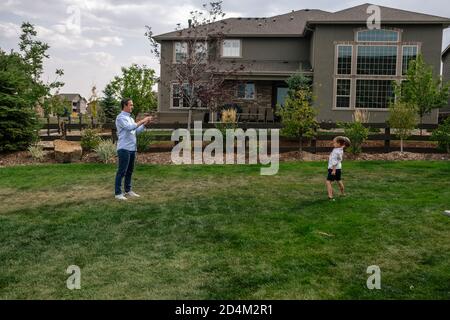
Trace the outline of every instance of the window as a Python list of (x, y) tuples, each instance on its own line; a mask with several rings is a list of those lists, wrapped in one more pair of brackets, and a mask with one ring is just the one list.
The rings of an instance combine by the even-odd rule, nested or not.
[(223, 40), (222, 47), (222, 57), (233, 57), (237, 58), (241, 57), (241, 40), (233, 39), (225, 39), (227, 40)]
[(254, 83), (240, 83), (239, 85), (238, 83), (237, 93), (237, 97), (240, 99), (247, 99), (252, 100), (250, 99), (255, 99), (255, 92), (256, 92)]
[(336, 108), (350, 108), (350, 104), (351, 84), (351, 80), (349, 79), (337, 79), (336, 84)]
[(357, 34), (357, 41), (360, 42), (398, 42), (399, 40), (399, 32), (397, 31), (391, 30), (375, 29), (373, 30), (368, 30), (358, 31)]
[[(187, 98), (188, 98), (190, 93), (189, 86), (187, 83), (182, 86), (179, 85), (181, 84), (173, 83), (172, 82), (171, 99), (171, 108), (188, 108), (189, 106), (189, 102)], [(198, 97), (197, 100), (193, 107), (196, 108), (205, 108), (207, 107), (202, 104), (202, 102)], [(197, 91), (201, 90), (201, 86)]]
[(208, 47), (206, 42), (197, 42), (195, 46), (196, 46), (195, 52), (196, 58), (197, 61), (206, 62), (208, 58)]
[(358, 79), (356, 83), (356, 108), (379, 109), (385, 109), (389, 107), (389, 103), (394, 99), (394, 95), (393, 80), (366, 80)]
[(397, 61), (397, 46), (358, 46), (357, 63), (357, 74), (362, 75), (396, 75)]
[(407, 46), (403, 46), (402, 55), (403, 59), (402, 60), (402, 75), (406, 75), (407, 73), (408, 68), (411, 61), (416, 59), (417, 58), (418, 50), (418, 46), (416, 45), (409, 45)]
[(338, 45), (338, 54), (337, 63), (338, 61), (337, 70), (337, 74), (342, 75), (344, 75), (351, 74), (352, 68), (352, 49), (353, 47), (349, 45)]
[(188, 55), (187, 43), (185, 42), (175, 42), (175, 62), (178, 63), (182, 62), (186, 60)]

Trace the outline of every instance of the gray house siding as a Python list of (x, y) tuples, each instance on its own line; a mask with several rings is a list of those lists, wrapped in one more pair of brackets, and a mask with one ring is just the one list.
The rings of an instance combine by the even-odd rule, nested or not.
[[(346, 25), (342, 26), (332, 25), (318, 25), (315, 29), (315, 36), (317, 40), (314, 49), (314, 93), (316, 97), (316, 106), (319, 111), (318, 119), (321, 121), (351, 121), (354, 110), (339, 110), (333, 109), (334, 103), (335, 59), (336, 54), (335, 45), (339, 42), (353, 42), (355, 38), (355, 31), (364, 25)], [(426, 62), (432, 65), (436, 76), (438, 76), (440, 71), (440, 52), (436, 49), (441, 47), (442, 41), (442, 26), (416, 26), (404, 25), (402, 26), (389, 26), (389, 28), (395, 28), (403, 30), (402, 35), (402, 42), (420, 42), (421, 51)], [(388, 111), (382, 110), (370, 110), (370, 122), (385, 122), (388, 117)], [(438, 112), (436, 110), (424, 118), (424, 123), (437, 123)], [(352, 94), (356, 93), (353, 87)]]
[[(219, 50), (210, 44), (210, 63), (220, 63), (224, 69), (231, 69), (232, 61), (245, 66), (244, 72), (254, 72), (257, 64), (260, 72), (269, 71), (263, 68), (272, 69), (287, 66), (286, 69), (296, 68), (303, 64), (309, 72), (311, 51), (309, 38), (241, 38), (237, 37), (236, 39), (240, 39), (242, 47), (242, 58), (225, 59), (221, 58)], [(183, 110), (171, 108), (171, 84), (176, 77), (166, 65), (173, 62), (174, 41), (161, 41), (161, 55), (164, 59), (161, 69), (159, 88), (159, 97), (158, 110), (161, 115), (162, 122), (183, 122), (187, 121), (187, 112)], [(272, 81), (286, 80), (289, 76), (269, 77), (266, 75), (261, 75), (256, 72), (253, 74), (238, 77), (244, 80), (250, 80), (255, 81), (257, 96), (255, 101), (245, 101), (237, 99), (229, 103), (237, 103), (244, 107), (252, 105), (256, 102), (261, 102), (266, 107), (272, 105), (272, 90), (271, 92)], [(193, 113), (196, 120), (202, 120), (205, 110), (199, 110)], [(260, 95), (264, 92), (264, 96)]]
[[(442, 58), (443, 66), (443, 79), (444, 83), (450, 82), (450, 49), (448, 49)], [(444, 114), (450, 114), (450, 98), (449, 96), (448, 104), (449, 105), (445, 108), (440, 109), (440, 112)]]

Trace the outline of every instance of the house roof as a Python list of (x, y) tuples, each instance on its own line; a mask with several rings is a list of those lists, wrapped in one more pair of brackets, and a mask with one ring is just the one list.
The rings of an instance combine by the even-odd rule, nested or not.
[[(303, 72), (307, 73), (312, 71), (312, 68), (309, 62), (303, 61), (259, 61), (239, 61), (239, 65), (240, 64), (244, 65), (244, 69), (235, 72), (232, 74), (237, 76), (242, 75), (273, 75), (288, 76), (299, 72)], [(224, 69), (224, 66), (220, 64), (217, 64), (217, 73), (226, 73), (230, 70)]]
[[(378, 6), (381, 10), (381, 24), (392, 24), (396, 23), (407, 24), (418, 24), (422, 23), (431, 24), (439, 24), (450, 25), (450, 19), (448, 18), (432, 15), (420, 13), (393, 8), (382, 6)], [(312, 17), (308, 22), (309, 24), (326, 23), (366, 23), (367, 19), (372, 14), (367, 12), (368, 7), (373, 4), (367, 3), (361, 5), (342, 10), (329, 15), (323, 18), (318, 18)]]
[(78, 101), (82, 99), (84, 99), (80, 94), (74, 93), (59, 93), (61, 94), (57, 94), (57, 96), (65, 99), (71, 101), (77, 100)]
[[(305, 9), (271, 17), (257, 18), (230, 18), (209, 24), (203, 29), (198, 29), (199, 34), (207, 35), (206, 27), (215, 32), (220, 31), (229, 36), (250, 37), (299, 37), (305, 34), (308, 25), (321, 24), (355, 24), (366, 23), (368, 16), (367, 9), (371, 4), (368, 3), (350, 8), (333, 13), (321, 10), (313, 9)], [(393, 24), (397, 23), (406, 24), (441, 24), (446, 26), (450, 25), (450, 19), (442, 17), (381, 6), (381, 16), (382, 24)], [(171, 40), (189, 37), (191, 31), (187, 28), (180, 30), (171, 32), (155, 36), (155, 40), (159, 41), (166, 40)]]

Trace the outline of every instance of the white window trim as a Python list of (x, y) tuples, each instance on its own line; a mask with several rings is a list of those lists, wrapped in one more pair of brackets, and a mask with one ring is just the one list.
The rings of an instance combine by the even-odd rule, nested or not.
[[(182, 95), (180, 99), (181, 99), (180, 104), (182, 105), (179, 107), (174, 107), (173, 104), (173, 99), (174, 85), (181, 85), (177, 82), (171, 82), (170, 85), (170, 98), (169, 96), (170, 102), (170, 109), (173, 110), (183, 110), (187, 111), (190, 109), (187, 107), (183, 107), (183, 100)], [(202, 107), (198, 108), (195, 108), (195, 110), (208, 110), (208, 108), (206, 107)], [(184, 83), (183, 85), (187, 84), (188, 83)]]
[(397, 33), (397, 41), (382, 41), (378, 40), (362, 41), (358, 40), (358, 34), (361, 32), (368, 31), (372, 31), (366, 28), (362, 28), (355, 31), (354, 41), (358, 43), (390, 43), (388, 44), (400, 43), (402, 40), (402, 30), (398, 29), (383, 28), (380, 30), (388, 31), (392, 31)]
[(255, 101), (257, 97), (257, 92), (256, 83), (251, 81), (247, 81), (243, 83), (246, 85), (249, 83), (252, 83), (254, 86), (254, 93), (253, 98), (241, 98), (238, 96), (239, 90), (240, 89), (236, 88), (236, 93), (235, 95), (237, 100), (246, 101)]
[[(335, 60), (335, 64), (334, 71), (335, 69), (335, 74), (339, 76), (350, 76), (353, 74), (354, 70), (354, 47), (352, 44), (338, 44), (336, 45)], [(341, 47), (342, 46), (351, 47), (351, 70), (350, 74), (339, 74), (338, 71), (339, 51), (339, 47)]]
[[(237, 59), (242, 58), (242, 40), (240, 39), (235, 39), (229, 38), (231, 39), (224, 39), (221, 41), (221, 45), (220, 52), (221, 58), (230, 59)], [(224, 53), (224, 48), (223, 44), (225, 40), (239, 41), (239, 56), (225, 56)]]

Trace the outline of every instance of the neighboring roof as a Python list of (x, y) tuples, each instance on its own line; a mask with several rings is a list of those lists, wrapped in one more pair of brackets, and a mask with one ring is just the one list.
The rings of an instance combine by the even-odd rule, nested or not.
[(444, 51), (443, 50), (442, 56), (442, 60), (444, 60), (444, 59), (449, 52), (450, 54), (450, 43)]
[[(321, 24), (353, 24), (366, 23), (368, 16), (367, 7), (372, 5), (368, 3), (333, 13), (315, 9), (308, 9), (293, 11), (289, 13), (265, 18), (230, 18), (206, 25), (214, 31), (220, 31), (224, 33), (228, 36), (245, 37), (299, 37), (304, 35), (308, 25)], [(450, 25), (450, 19), (436, 16), (380, 6), (381, 10), (381, 19), (382, 24), (393, 24), (397, 23), (406, 24), (441, 24), (446, 26)], [(163, 34), (154, 37), (157, 41), (178, 39), (188, 37), (190, 32), (188, 28)], [(206, 28), (199, 29), (199, 33), (204, 32), (206, 36)]]
[(72, 93), (61, 93), (56, 95), (58, 96), (65, 99), (70, 101), (74, 101), (76, 98), (77, 100), (78, 101), (82, 99), (83, 99), (80, 94)]

